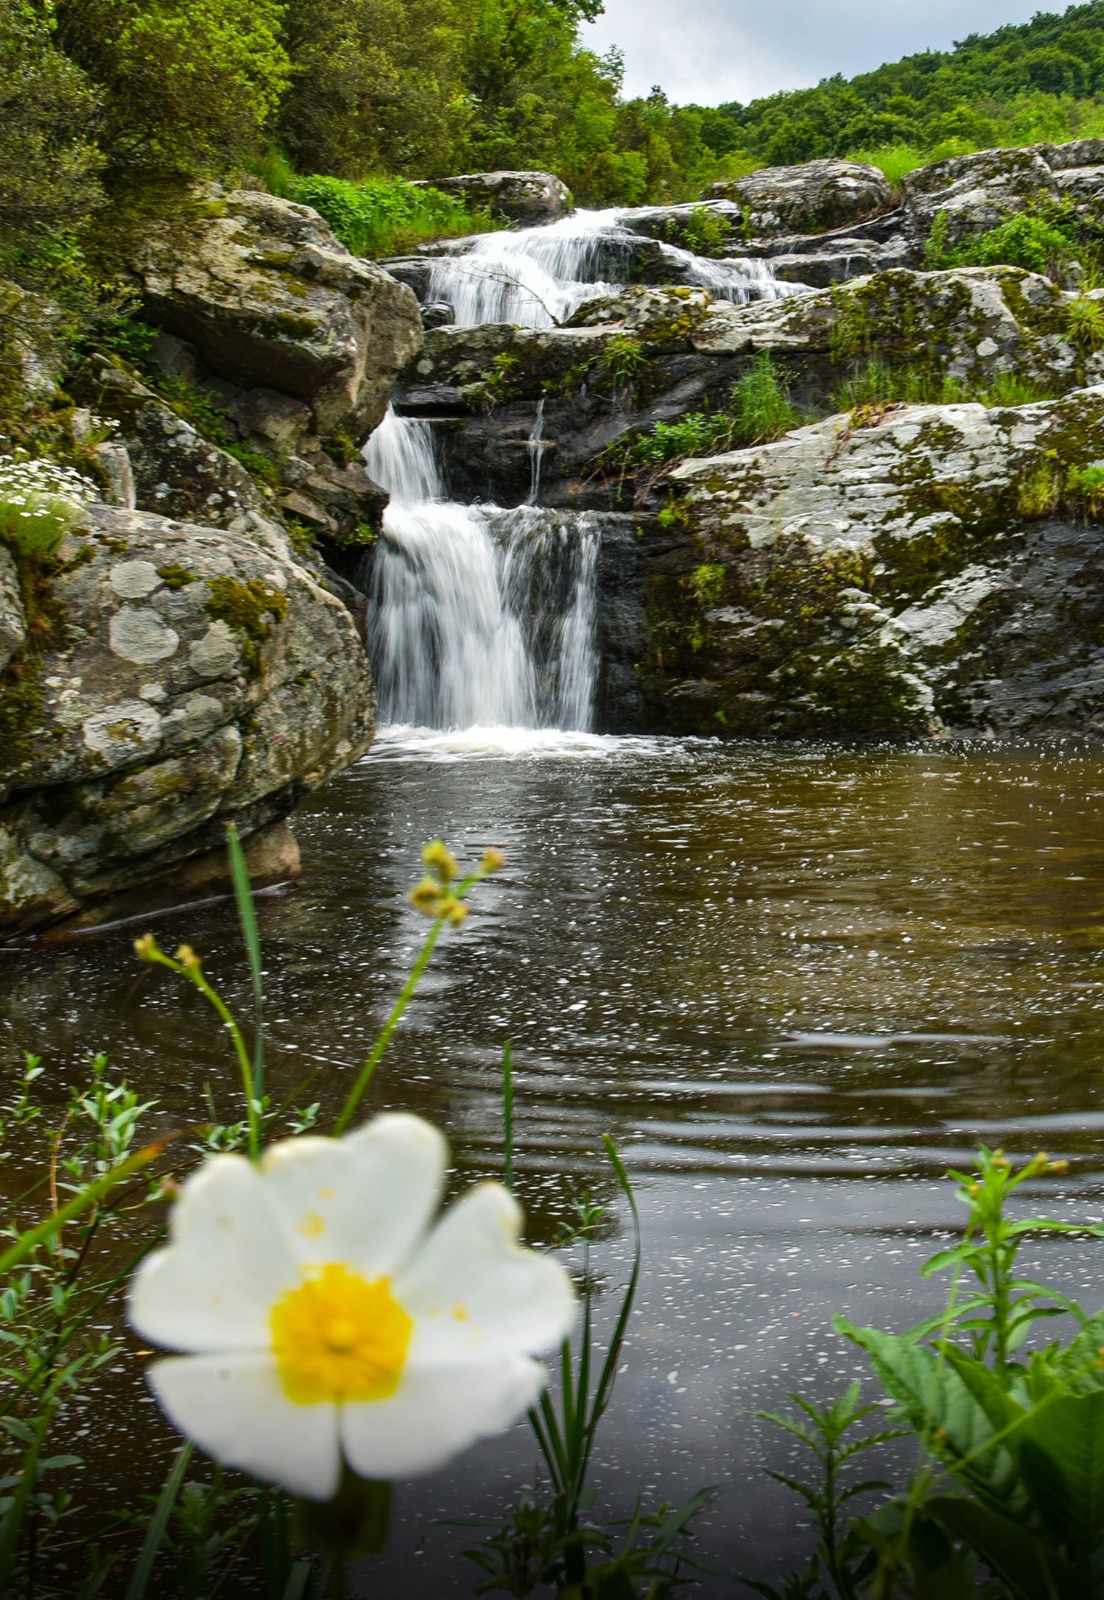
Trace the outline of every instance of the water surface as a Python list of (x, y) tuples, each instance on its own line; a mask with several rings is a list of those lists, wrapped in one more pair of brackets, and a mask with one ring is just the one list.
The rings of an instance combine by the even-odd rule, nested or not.
[[(939, 1283), (917, 1281), (916, 1268), (959, 1218), (945, 1173), (982, 1141), (1027, 1154), (1041, 1147), (1071, 1158), (1071, 1175), (1029, 1198), (1063, 1216), (1100, 1219), (1101, 1058), (1104, 1029), (1104, 759), (1078, 747), (860, 749), (756, 746), (485, 729), (456, 735), (390, 730), (363, 763), (319, 792), (298, 817), (305, 876), (294, 893), (262, 897), (274, 1090), (283, 1094), (314, 1074), (305, 1096), (335, 1107), (388, 1009), (426, 926), (404, 903), (424, 840), (440, 832), (461, 855), (500, 845), (508, 868), (477, 891), (467, 926), (448, 935), (380, 1076), (373, 1105), (420, 1110), (450, 1130), (460, 1182), (501, 1171), (498, 1089), (501, 1044), (512, 1039), (517, 1063), (519, 1168), (533, 1236), (546, 1240), (584, 1189), (610, 1204), (614, 1227), (595, 1251), (607, 1315), (625, 1268), (624, 1219), (599, 1150), (603, 1130), (618, 1141), (638, 1188), (645, 1229), (645, 1282), (600, 1456), (598, 1480), (613, 1510), (625, 1512), (643, 1487), (670, 1501), (716, 1483), (719, 1497), (702, 1530), (710, 1596), (742, 1593), (732, 1574), (802, 1561), (811, 1541), (786, 1493), (762, 1477), (762, 1465), (791, 1466), (787, 1447), (751, 1414), (789, 1388), (824, 1395), (864, 1368), (859, 1353), (831, 1331), (832, 1313), (900, 1328), (939, 1304)], [(234, 1116), (234, 1080), (221, 1041), (196, 997), (132, 959), (132, 927), (56, 950), (6, 956), (0, 1014), (9, 1054), (36, 1049), (59, 1080), (74, 1076), (83, 1049), (103, 1046), (174, 1122), (201, 1116), (203, 1083)], [(427, 1525), (427, 1516), (489, 1516), (534, 1477), (535, 1455), (524, 1428), (476, 1450), (449, 1473), (402, 1492), (392, 1557), (368, 1592), (424, 1599), (470, 1593), (472, 1572), (455, 1553), (471, 1534)], [(86, 1440), (92, 1472), (141, 1459), (143, 1489), (159, 1479), (170, 1444), (140, 1396), (136, 1362), (113, 1376)], [(188, 938), (243, 1007), (246, 979), (230, 912), (223, 906), (174, 915), (157, 928), (164, 945)], [(1104, 1297), (1099, 1247), (1049, 1241), (1029, 1261), (1095, 1308)]]

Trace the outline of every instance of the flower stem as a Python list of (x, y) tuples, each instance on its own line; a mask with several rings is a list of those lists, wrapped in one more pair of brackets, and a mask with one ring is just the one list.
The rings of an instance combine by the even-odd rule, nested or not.
[(342, 1134), (373, 1079), (377, 1067), (427, 966), (446, 920), (446, 916), (438, 916), (434, 920), (419, 956), (390, 1014), (357, 1078), (333, 1127), (334, 1137)]

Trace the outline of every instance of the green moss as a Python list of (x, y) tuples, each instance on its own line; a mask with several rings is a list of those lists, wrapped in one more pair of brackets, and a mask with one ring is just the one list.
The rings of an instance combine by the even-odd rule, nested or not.
[(157, 568), (157, 572), (162, 581), (169, 589), (174, 591), (182, 589), (192, 582), (197, 581), (198, 575), (177, 564), (169, 564)]
[(259, 676), (263, 666), (262, 646), (271, 636), (275, 625), (286, 616), (290, 604), (282, 591), (255, 577), (246, 582), (227, 576), (219, 576), (207, 580), (209, 596), (204, 609), (214, 619), (225, 621), (237, 634), (246, 672), (253, 677)]
[(718, 563), (706, 562), (697, 567), (684, 582), (688, 590), (698, 605), (705, 609), (713, 608), (719, 605), (724, 595), (726, 576), (725, 568)]
[(34, 652), (24, 651), (18, 659), (10, 664), (0, 683), (0, 766), (10, 774), (30, 759), (34, 751), (34, 735), (43, 725), (45, 718), (45, 699), (42, 681), (42, 661)]

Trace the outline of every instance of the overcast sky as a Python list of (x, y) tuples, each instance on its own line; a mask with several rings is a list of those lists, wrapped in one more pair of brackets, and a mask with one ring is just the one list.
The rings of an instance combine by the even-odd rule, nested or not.
[(673, 102), (711, 104), (747, 100), (783, 89), (809, 86), (837, 72), (849, 76), (926, 48), (945, 49), (968, 34), (1028, 20), (1037, 9), (1065, 10), (1063, 0), (928, 0), (605, 0), (605, 15), (582, 31), (587, 44), (602, 52), (615, 43), (625, 52), (625, 94), (646, 95), (653, 84), (660, 84)]

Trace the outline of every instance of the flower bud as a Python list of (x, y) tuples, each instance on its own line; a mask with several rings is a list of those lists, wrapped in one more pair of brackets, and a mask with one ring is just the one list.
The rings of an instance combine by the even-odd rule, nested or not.
[(450, 925), (457, 926), (461, 925), (468, 915), (468, 907), (459, 901), (455, 901), (451, 906), (447, 913), (447, 919)]
[(1049, 1173), (1057, 1175), (1068, 1173), (1070, 1164), (1067, 1159), (1062, 1159), (1049, 1162), (1047, 1169)]
[(432, 917), (438, 915), (441, 898), (441, 886), (435, 879), (427, 877), (410, 892), (409, 899), (414, 908), (421, 913)]
[(149, 933), (134, 940), (134, 949), (137, 956), (144, 960), (152, 960), (157, 952), (157, 943), (152, 933)]
[(432, 841), (423, 848), (422, 859), (425, 866), (435, 872), (443, 884), (450, 882), (459, 875), (459, 863), (440, 838)]
[(177, 949), (175, 958), (183, 967), (192, 969), (201, 967), (201, 959), (190, 945), (184, 944)]
[(488, 847), (484, 852), (481, 863), (482, 869), (485, 873), (490, 874), (499, 870), (505, 865), (505, 855), (496, 847)]

